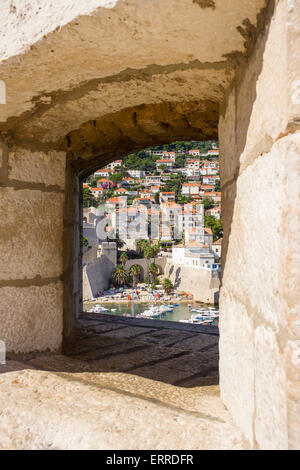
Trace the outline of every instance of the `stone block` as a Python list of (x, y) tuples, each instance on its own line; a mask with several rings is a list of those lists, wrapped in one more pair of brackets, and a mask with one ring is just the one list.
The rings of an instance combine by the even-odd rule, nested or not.
[(261, 449), (284, 450), (288, 449), (287, 414), (286, 377), (283, 358), (278, 345), (275, 333), (268, 327), (262, 325), (255, 329), (255, 436), (257, 444)]
[(221, 289), (220, 304), (220, 337), (219, 346), (220, 360), (219, 364), (220, 378), (221, 397), (231, 413), (236, 424), (243, 432), (251, 447), (254, 443), (253, 434), (253, 422), (255, 406), (254, 387), (254, 326), (245, 306), (228, 293), (224, 287)]
[(300, 393), (300, 340), (295, 341), (289, 340), (285, 346), (284, 352), (286, 369), (287, 383), (287, 403), (288, 425), (288, 446), (290, 450), (299, 450), (300, 446), (299, 438), (300, 434), (300, 399), (299, 401)]
[(17, 280), (39, 276), (43, 278), (50, 278), (57, 277), (62, 274), (63, 266), (62, 244), (63, 240), (63, 212), (64, 194), (59, 193), (25, 190), (16, 190), (12, 188), (0, 188), (0, 209), (1, 217), (0, 240), (0, 253), (1, 259), (0, 280)]
[(225, 114), (220, 116), (219, 127), (220, 155), (220, 174), (222, 185), (223, 186), (236, 177), (239, 169), (239, 156), (236, 147), (236, 104), (235, 89), (233, 89), (228, 97)]
[[(298, 196), (297, 175), (295, 171), (300, 162), (299, 146), (300, 142), (300, 133), (279, 140), (272, 148), (270, 152), (256, 159), (239, 177), (237, 183), (237, 192), (234, 204), (233, 218), (231, 224), (227, 229), (230, 234), (230, 240), (223, 275), (223, 284), (229, 292), (244, 300), (247, 305), (270, 324), (277, 332), (280, 326), (284, 328), (288, 327), (290, 311), (296, 328), (297, 314), (297, 287), (299, 279), (296, 272), (299, 267), (299, 256), (295, 249), (300, 244), (298, 232), (293, 229), (299, 217), (298, 210)], [(291, 302), (294, 296), (293, 308), (286, 309), (287, 301)]]
[(61, 347), (62, 339), (63, 311), (63, 286), (61, 281), (42, 286), (18, 287), (4, 287), (0, 288), (0, 339), (4, 341), (8, 352), (20, 353), (24, 353), (32, 351), (44, 351), (48, 350), (55, 351)]
[(57, 186), (62, 189), (64, 189), (65, 183), (65, 163), (66, 161), (65, 152), (49, 151), (48, 153), (42, 152), (33, 152), (29, 150), (17, 149), (16, 150), (9, 152), (9, 158), (8, 162), (10, 167), (9, 174), (10, 179), (26, 182), (35, 183), (41, 183), (46, 185)]
[(289, 95), (288, 104), (288, 119), (291, 128), (296, 125), (299, 129), (300, 107), (300, 77), (299, 73), (300, 67), (300, 12), (299, 5), (296, 0), (289, 0), (287, 3), (287, 17), (286, 21), (287, 33), (287, 83)]
[(242, 170), (258, 156), (264, 152), (268, 152), (274, 141), (286, 131), (288, 122), (287, 110), (287, 85), (286, 81), (287, 61), (286, 16), (286, 0), (278, 2), (270, 22), (269, 28), (258, 40), (255, 50), (248, 63), (243, 80), (237, 90), (237, 151), (240, 156), (240, 164)]

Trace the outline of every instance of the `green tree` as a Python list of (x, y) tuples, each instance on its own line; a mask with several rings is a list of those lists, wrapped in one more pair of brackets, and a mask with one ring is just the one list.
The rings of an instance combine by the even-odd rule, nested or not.
[(164, 290), (167, 294), (171, 292), (174, 288), (174, 287), (170, 279), (169, 278), (165, 278), (163, 281), (163, 288)]
[(115, 173), (110, 176), (110, 180), (114, 183), (117, 183), (122, 181), (123, 176), (121, 172), (119, 173)]
[(143, 255), (144, 253), (144, 257), (148, 260), (149, 260), (154, 257), (154, 254), (153, 249), (149, 243), (146, 246), (145, 244)]
[(122, 265), (118, 265), (115, 270), (113, 274), (112, 273), (112, 278), (115, 284), (119, 286), (122, 286), (128, 282), (129, 278), (128, 274)]
[(216, 220), (216, 221), (213, 227), (212, 226), (213, 236), (213, 240), (215, 241), (222, 237), (223, 236), (223, 232), (222, 221), (220, 220)]
[(215, 186), (215, 190), (216, 192), (220, 192), (221, 191), (220, 184), (220, 180), (218, 180), (220, 179), (216, 180)]
[(175, 167), (178, 168), (182, 168), (185, 164), (185, 156), (184, 154), (182, 155), (176, 155), (175, 162)]
[(115, 241), (114, 239), (115, 243), (116, 241), (117, 249), (121, 249), (123, 247), (125, 243), (120, 239), (119, 233), (117, 230)]
[(82, 246), (88, 247), (87, 246), (89, 245), (88, 240), (84, 235), (82, 238)]
[(213, 235), (213, 239), (214, 241), (218, 239), (223, 236), (223, 232), (222, 221), (218, 219), (217, 219), (213, 216), (205, 216), (204, 220), (205, 226), (211, 228)]
[(193, 201), (193, 198), (189, 196), (184, 196), (180, 195), (178, 198), (177, 202), (180, 204), (184, 204), (189, 203)]
[(214, 200), (210, 197), (207, 197), (203, 198), (202, 202), (204, 206), (204, 209), (207, 210), (213, 207), (214, 205)]
[(129, 273), (133, 280), (133, 286), (136, 287), (141, 275), (141, 267), (137, 264), (135, 264), (131, 266), (129, 270)]
[(159, 239), (156, 244), (154, 244), (151, 246), (152, 250), (152, 254), (154, 259), (154, 263), (155, 263), (155, 259), (161, 250), (161, 245)]
[(83, 191), (83, 207), (87, 208), (88, 207), (92, 206), (94, 203), (94, 201), (92, 193), (89, 188), (84, 188)]
[(125, 269), (125, 266), (128, 259), (128, 256), (126, 252), (125, 251), (121, 253), (120, 258), (121, 263), (124, 269)]
[(150, 264), (148, 270), (149, 276), (152, 284), (154, 284), (156, 280), (157, 276), (159, 272), (159, 269), (157, 265), (153, 262), (151, 263)]
[(136, 250), (138, 254), (143, 255), (144, 255), (145, 248), (148, 246), (149, 246), (149, 244), (148, 240), (144, 239), (142, 239), (137, 242), (137, 250)]
[(161, 164), (163, 165), (160, 165), (158, 169), (163, 173), (166, 171), (167, 167), (165, 164)]

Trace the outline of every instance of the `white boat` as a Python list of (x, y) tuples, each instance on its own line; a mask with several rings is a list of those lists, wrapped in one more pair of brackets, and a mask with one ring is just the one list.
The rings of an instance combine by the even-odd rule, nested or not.
[(98, 305), (94, 307), (94, 312), (98, 313), (103, 312), (105, 312), (110, 311), (108, 309), (103, 307), (99, 305)]
[(212, 314), (207, 314), (199, 313), (195, 315), (192, 315), (191, 318), (192, 322), (211, 322), (215, 319), (219, 317), (219, 315), (211, 313)]
[(153, 309), (149, 310), (146, 310), (140, 314), (142, 317), (147, 318), (156, 318), (160, 316), (160, 312), (157, 311)]

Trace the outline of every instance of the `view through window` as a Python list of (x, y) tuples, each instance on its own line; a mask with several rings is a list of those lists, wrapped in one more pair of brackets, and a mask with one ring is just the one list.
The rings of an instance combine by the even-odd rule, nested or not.
[(218, 141), (183, 141), (144, 150), (125, 156), (96, 171), (83, 181), (83, 236), (82, 240), (83, 264), (83, 288), (84, 310), (88, 312), (191, 323), (202, 325), (217, 325), (219, 317), (218, 303), (221, 269), (222, 228)]

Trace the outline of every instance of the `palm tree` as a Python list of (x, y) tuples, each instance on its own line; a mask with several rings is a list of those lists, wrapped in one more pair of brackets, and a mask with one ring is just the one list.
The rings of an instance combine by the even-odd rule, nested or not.
[(125, 285), (128, 280), (128, 275), (125, 269), (120, 265), (118, 265), (115, 271), (112, 275), (112, 278), (115, 283), (120, 286)]
[(135, 288), (137, 284), (141, 274), (141, 267), (137, 264), (135, 264), (130, 267), (129, 272), (130, 275), (133, 279), (133, 284)]
[(151, 279), (151, 282), (153, 285), (159, 272), (159, 268), (154, 262), (149, 265), (149, 270), (148, 268), (149, 275)]
[(165, 278), (163, 282), (163, 288), (167, 294), (171, 292), (174, 288), (174, 287), (170, 279), (169, 278)]
[(144, 256), (147, 260), (151, 260), (149, 259), (153, 258), (154, 255), (153, 248), (149, 245), (145, 247), (144, 252)]
[(152, 249), (154, 261), (155, 264), (155, 259), (160, 251), (161, 249), (160, 241), (158, 240), (156, 244), (152, 245)]
[(126, 252), (122, 252), (120, 256), (120, 260), (123, 267), (125, 270), (125, 266), (128, 259), (127, 253)]
[[(149, 259), (153, 258), (153, 250), (149, 243), (145, 246), (144, 253), (144, 258), (146, 258), (147, 260), (151, 260)], [(149, 276), (149, 265), (148, 267), (148, 278)]]
[(124, 243), (120, 238), (118, 230), (115, 237), (115, 241), (118, 249), (121, 249), (123, 247)]
[(145, 239), (142, 239), (137, 242), (137, 253), (141, 255), (144, 254), (144, 251), (147, 246), (149, 246), (149, 242)]

